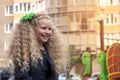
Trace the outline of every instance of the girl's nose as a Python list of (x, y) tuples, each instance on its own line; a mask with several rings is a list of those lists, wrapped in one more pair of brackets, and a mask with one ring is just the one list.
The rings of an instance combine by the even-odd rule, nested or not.
[(50, 29), (46, 29), (46, 33), (51, 33), (51, 30)]

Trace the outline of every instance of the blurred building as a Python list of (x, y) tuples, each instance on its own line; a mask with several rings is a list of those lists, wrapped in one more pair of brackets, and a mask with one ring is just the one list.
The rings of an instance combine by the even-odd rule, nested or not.
[[(95, 51), (100, 50), (102, 44), (103, 44), (102, 47), (106, 50), (108, 46), (115, 42), (120, 42), (120, 10), (120, 0), (45, 0), (46, 2), (46, 9), (49, 15), (52, 17), (55, 24), (64, 35), (65, 36), (64, 40), (66, 40), (69, 46), (71, 53), (79, 53), (85, 50)], [(100, 69), (100, 67), (95, 68), (94, 66), (100, 66), (99, 65), (96, 61), (92, 61), (94, 65), (92, 69), (93, 72), (101, 70)], [(74, 66), (77, 68), (74, 68), (76, 72), (80, 72), (80, 66)], [(103, 34), (100, 33), (100, 28), (103, 27)], [(101, 44), (100, 40), (101, 39), (103, 39), (103, 41)], [(104, 22), (101, 25), (100, 21)], [(99, 36), (103, 35), (102, 36), (102, 37)]]
[(97, 3), (96, 5), (96, 0), (46, 0), (46, 9), (48, 13), (52, 18), (55, 23), (55, 24), (64, 35), (66, 37), (62, 40), (66, 40), (68, 42), (65, 44), (68, 44), (70, 49), (71, 53), (80, 53), (85, 50), (89, 48), (90, 48), (91, 51), (96, 51), (96, 28), (94, 23), (90, 20), (88, 20), (96, 16), (96, 9)]
[(13, 0), (3, 0), (5, 1), (0, 0), (0, 11), (1, 9), (0, 14), (0, 48), (1, 46), (0, 51), (0, 58), (4, 57), (6, 55), (6, 51), (8, 47), (7, 44), (8, 46), (9, 42), (8, 39), (11, 37), (9, 37), (11, 29), (12, 29), (13, 25)]
[(4, 67), (4, 66), (8, 67), (7, 63), (10, 62), (5, 59), (2, 58), (6, 57), (6, 52), (8, 48), (9, 41), (10, 35), (9, 37), (12, 28), (13, 26), (13, 0), (3, 0), (5, 1), (0, 0), (0, 11), (1, 9), (0, 14), (0, 48), (1, 46), (0, 51), (0, 67)]
[(45, 7), (44, 0), (14, 0), (13, 4), (14, 2), (13, 6), (14, 10), (14, 23), (18, 22), (21, 17), (22, 16), (27, 13), (33, 12), (37, 13), (40, 12), (44, 12), (45, 11)]
[[(85, 49), (90, 47), (91, 51), (96, 51), (97, 48), (98, 50), (101, 48), (101, 44), (104, 44), (104, 50), (106, 50), (108, 46), (115, 42), (120, 42), (120, 32), (119, 28), (120, 24), (120, 0), (83, 0), (46, 0), (46, 8), (48, 12), (49, 15), (52, 16), (53, 20), (55, 23), (55, 24), (65, 36), (65, 41), (66, 39), (68, 43), (71, 51), (73, 53), (78, 53), (81, 51), (87, 50)], [(98, 21), (102, 20), (103, 22), (103, 28), (104, 26), (103, 39), (104, 43), (100, 43), (100, 22)]]
[(20, 17), (27, 13), (32, 12), (43, 12), (45, 11), (45, 7), (44, 0), (3, 0), (5, 1), (0, 0), (0, 17), (1, 15), (0, 20), (0, 48), (1, 46), (0, 51), (0, 67), (7, 67), (7, 63), (9, 63), (8, 59), (7, 61), (6, 59), (8, 55), (7, 52), (9, 47), (10, 41), (9, 41), (11, 37), (11, 32), (14, 27), (15, 24), (19, 21)]
[[(108, 46), (115, 42), (120, 42), (120, 0), (97, 0), (97, 10), (96, 8), (97, 12), (97, 16), (103, 20), (104, 24), (104, 45), (105, 45), (104, 47), (106, 50), (107, 46)], [(97, 37), (98, 42), (96, 43), (100, 43), (99, 35), (100, 31), (99, 33), (100, 26), (98, 24), (97, 28), (98, 38)], [(99, 48), (100, 45), (101, 44), (97, 44)]]

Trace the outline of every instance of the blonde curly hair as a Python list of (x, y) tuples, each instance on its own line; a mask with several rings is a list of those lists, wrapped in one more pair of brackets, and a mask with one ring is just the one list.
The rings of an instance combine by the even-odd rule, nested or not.
[[(38, 46), (39, 42), (38, 41), (33, 27), (36, 27), (38, 24), (38, 20), (44, 19), (47, 18), (45, 19), (50, 19), (51, 21), (51, 19), (48, 15), (44, 14), (35, 14), (31, 20), (24, 21), (20, 21), (16, 26), (13, 32), (13, 38), (11, 42), (9, 54), (10, 54), (10, 58), (11, 58), (14, 64), (16, 61), (21, 68), (20, 72), (21, 71), (25, 71), (30, 69), (29, 64), (31, 58), (31, 64), (35, 66), (37, 66), (38, 62), (38, 59), (42, 59), (42, 57), (40, 53), (40, 50)], [(51, 58), (53, 61), (55, 65), (55, 68), (58, 73), (62, 73), (62, 71), (66, 71), (67, 66), (69, 59), (68, 51), (67, 51), (68, 49), (66, 45), (66, 43), (64, 43), (62, 35), (60, 33), (56, 27), (52, 25), (51, 27), (52, 29), (52, 33), (51, 37), (45, 45), (49, 53)]]

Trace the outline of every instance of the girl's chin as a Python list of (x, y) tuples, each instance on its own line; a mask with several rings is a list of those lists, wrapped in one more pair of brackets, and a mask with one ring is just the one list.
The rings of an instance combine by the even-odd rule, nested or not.
[(39, 42), (40, 42), (44, 43), (48, 41), (48, 39), (43, 38), (39, 38)]
[(47, 42), (48, 40), (49, 39), (45, 40), (42, 40), (43, 43)]

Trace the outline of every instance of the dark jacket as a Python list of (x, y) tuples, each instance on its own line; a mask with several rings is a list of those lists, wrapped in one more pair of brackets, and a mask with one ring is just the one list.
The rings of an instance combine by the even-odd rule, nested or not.
[(15, 80), (58, 80), (57, 77), (58, 77), (53, 64), (47, 52), (46, 51), (42, 51), (42, 53), (43, 59), (41, 60), (39, 60), (39, 65), (36, 67), (32, 67), (34, 66), (30, 65), (30, 69), (26, 72), (27, 71), (24, 72), (20, 72), (19, 69), (20, 71), (20, 67), (18, 66), (15, 67)]

